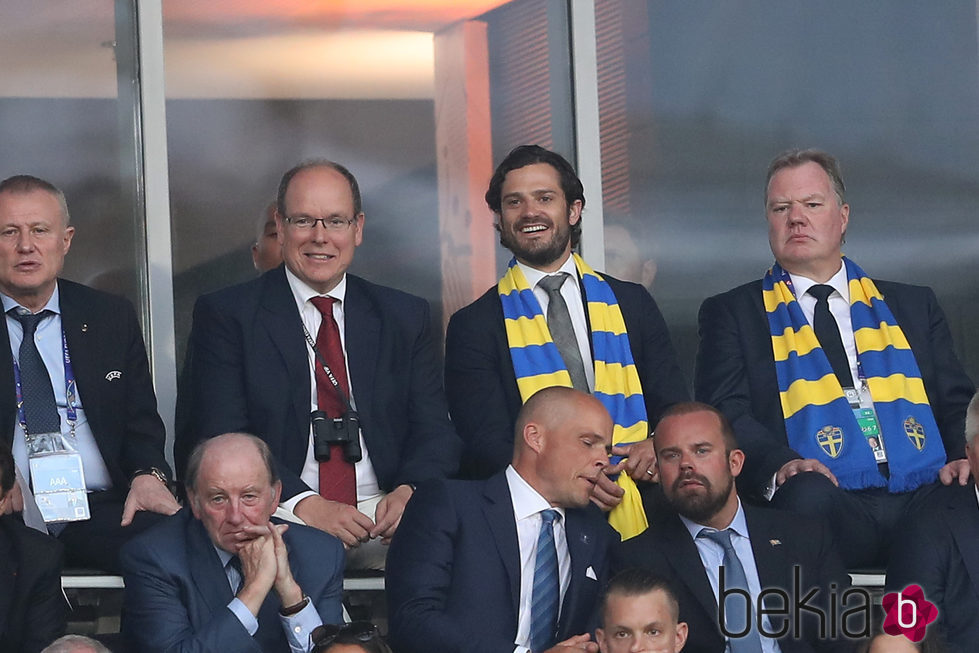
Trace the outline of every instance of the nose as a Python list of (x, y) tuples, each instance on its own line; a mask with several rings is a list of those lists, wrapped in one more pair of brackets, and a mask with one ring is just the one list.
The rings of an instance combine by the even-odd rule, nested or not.
[(789, 224), (797, 224), (803, 222), (805, 218), (803, 210), (802, 204), (797, 202), (793, 202), (789, 205), (788, 216)]
[(312, 237), (315, 242), (319, 243), (326, 242), (329, 233), (323, 220), (319, 220), (312, 226)]
[(238, 501), (229, 500), (226, 515), (226, 521), (233, 525), (237, 525), (243, 522), (244, 516)]
[(22, 252), (29, 252), (34, 249), (35, 243), (29, 230), (24, 230), (19, 233), (16, 244), (17, 251)]

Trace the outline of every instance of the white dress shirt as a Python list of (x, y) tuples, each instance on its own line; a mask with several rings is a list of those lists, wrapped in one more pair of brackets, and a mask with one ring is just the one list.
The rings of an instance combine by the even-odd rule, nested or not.
[[(356, 409), (355, 391), (350, 374), (349, 359), (346, 353), (345, 338), (344, 302), (346, 286), (346, 276), (329, 292), (325, 294), (318, 293), (298, 278), (286, 266), (285, 273), (303, 323), (311, 337), (315, 341), (323, 317), (310, 300), (314, 297), (323, 296), (338, 299), (333, 304), (333, 316), (337, 323), (343, 348), (350, 393), (349, 399), (352, 406)], [(363, 454), (361, 461), (355, 464), (358, 502), (370, 500), (382, 494), (370, 458), (369, 452), (361, 432), (360, 443)], [(306, 458), (300, 477), (314, 491), (301, 493), (281, 503), (286, 510), (294, 511), (295, 507), (301, 500), (319, 491), (319, 463), (314, 457), (312, 430), (310, 426)], [(306, 345), (311, 392), (310, 399), (310, 411), (317, 410), (317, 392), (314, 366), (319, 365), (311, 348)]]
[(570, 581), (570, 557), (567, 544), (564, 509), (551, 506), (549, 502), (521, 477), (511, 465), (506, 468), (505, 475), (509, 488), (516, 524), (520, 558), (520, 589), (518, 609), (518, 626), (515, 641), (515, 653), (528, 653), (530, 644), (532, 592), (537, 553), (537, 544), (541, 527), (541, 511), (552, 509), (559, 513), (561, 518), (552, 522), (553, 534), (559, 569), (560, 587), (559, 611), (563, 603)]
[[(854, 382), (859, 380), (858, 361), (850, 309), (850, 297), (846, 269), (842, 262), (840, 270), (824, 284), (833, 287), (835, 292), (831, 293), (827, 299), (830, 311), (837, 323)], [(813, 324), (815, 306), (817, 302), (816, 298), (808, 293), (808, 289), (819, 283), (802, 276), (789, 274), (797, 300), (809, 325)]]
[[(739, 498), (737, 511), (731, 522), (726, 528), (732, 531), (730, 539), (744, 570), (751, 599), (751, 611), (750, 616), (753, 623), (757, 618), (758, 597), (762, 591), (744, 512)], [(681, 520), (693, 539), (709, 579), (715, 600), (719, 600), (719, 568), (723, 565), (724, 549), (720, 544), (706, 537), (697, 537), (702, 530), (712, 531), (716, 530), (696, 523), (680, 515)], [(782, 653), (776, 640), (766, 637), (759, 631), (763, 653)], [(766, 632), (770, 632), (774, 630), (768, 616), (763, 617)], [(730, 653), (729, 640), (725, 650)]]
[[(568, 274), (560, 291), (566, 302), (583, 364), (587, 382), (590, 390), (594, 391), (595, 379), (595, 374), (590, 342), (590, 336), (585, 311), (586, 310), (579, 283), (578, 273), (573, 258), (569, 255), (559, 271)], [(517, 265), (523, 273), (528, 283), (541, 306), (542, 312), (546, 319), (549, 300), (546, 291), (537, 284), (546, 276), (553, 276), (556, 272), (550, 273), (541, 271), (518, 262)]]

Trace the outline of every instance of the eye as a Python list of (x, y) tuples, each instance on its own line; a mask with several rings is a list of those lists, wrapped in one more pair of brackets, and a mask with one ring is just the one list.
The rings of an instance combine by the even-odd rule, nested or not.
[(664, 452), (660, 454), (659, 458), (671, 461), (676, 459), (680, 456), (677, 452), (671, 451), (669, 452)]
[(820, 202), (807, 202), (806, 205), (807, 207), (812, 209), (817, 208), (822, 205)]
[(661, 631), (655, 628), (651, 628), (646, 630), (646, 634), (652, 637), (654, 637), (660, 635)]
[(615, 639), (625, 639), (631, 636), (631, 632), (624, 630), (617, 630), (614, 634)]
[(506, 206), (513, 207), (518, 206), (520, 202), (519, 199), (515, 198), (510, 198), (505, 201)]
[(541, 197), (539, 201), (542, 203), (548, 203), (552, 201), (552, 196), (546, 195)]
[(4, 237), (11, 237), (17, 235), (17, 229), (13, 228), (5, 228), (0, 234)]
[(225, 501), (227, 497), (221, 496), (212, 496), (209, 501), (211, 504), (218, 505), (222, 505)]
[(340, 218), (332, 218), (327, 221), (328, 227), (332, 229), (340, 229), (348, 225), (348, 221)]
[(710, 449), (707, 447), (702, 447), (704, 446), (696, 448), (696, 453), (699, 455), (704, 455), (710, 452)]
[(291, 221), (293, 225), (302, 228), (306, 228), (310, 227), (313, 223), (312, 219), (304, 216), (300, 216), (292, 219)]
[(771, 212), (774, 213), (780, 213), (785, 211), (787, 207), (782, 205), (772, 207)]

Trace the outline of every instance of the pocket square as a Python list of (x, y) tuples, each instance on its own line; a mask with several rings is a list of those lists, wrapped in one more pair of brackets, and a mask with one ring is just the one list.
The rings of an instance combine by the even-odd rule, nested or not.
[(597, 576), (592, 566), (588, 566), (586, 570), (586, 577), (597, 581)]

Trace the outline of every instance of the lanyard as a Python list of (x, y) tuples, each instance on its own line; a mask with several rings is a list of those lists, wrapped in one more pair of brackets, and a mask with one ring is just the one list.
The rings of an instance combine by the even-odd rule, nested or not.
[[(71, 437), (75, 437), (75, 424), (77, 420), (77, 410), (75, 405), (77, 397), (76, 383), (65, 336), (62, 328), (62, 346), (66, 391), (66, 409)], [(18, 362), (14, 360), (14, 372), (18, 413), (18, 418), (26, 436), (28, 434), (26, 419), (23, 404), (21, 377)]]
[(304, 335), (306, 340), (316, 359), (323, 369), (340, 399), (347, 410), (352, 412), (353, 410), (349, 400), (343, 391), (325, 359), (315, 346), (315, 342), (312, 338), (304, 323), (302, 324)]

